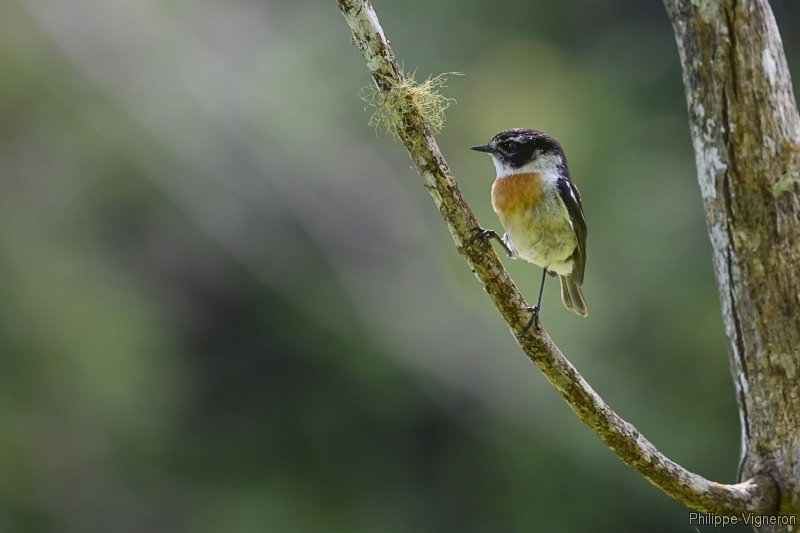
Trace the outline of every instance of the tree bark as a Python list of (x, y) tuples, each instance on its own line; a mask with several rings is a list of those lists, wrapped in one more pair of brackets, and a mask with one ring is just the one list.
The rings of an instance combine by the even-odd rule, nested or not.
[[(800, 122), (784, 52), (773, 14), (767, 0), (664, 0), (676, 34), (682, 65), (700, 187), (704, 202), (729, 349), (730, 362), (738, 400), (742, 431), (739, 480), (768, 473), (779, 485), (779, 513), (800, 515), (800, 391), (798, 387), (798, 363), (800, 359), (800, 203), (798, 199), (798, 171), (800, 167)], [(758, 531), (792, 531), (785, 526), (766, 525)]]

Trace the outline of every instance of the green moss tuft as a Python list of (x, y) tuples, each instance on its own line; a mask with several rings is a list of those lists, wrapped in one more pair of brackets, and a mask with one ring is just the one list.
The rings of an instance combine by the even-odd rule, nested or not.
[(399, 132), (402, 128), (403, 117), (412, 112), (416, 111), (428, 125), (433, 135), (440, 133), (445, 121), (445, 111), (456, 99), (444, 97), (439, 91), (446, 86), (447, 75), (464, 75), (456, 72), (442, 73), (435, 77), (430, 77), (421, 84), (414, 79), (414, 73), (410, 74), (403, 83), (395, 85), (387, 92), (382, 91), (374, 85), (363, 87), (361, 98), (369, 105), (364, 109), (374, 108), (369, 124), (377, 129), (381, 126), (385, 129), (385, 133), (395, 139), (400, 140)]

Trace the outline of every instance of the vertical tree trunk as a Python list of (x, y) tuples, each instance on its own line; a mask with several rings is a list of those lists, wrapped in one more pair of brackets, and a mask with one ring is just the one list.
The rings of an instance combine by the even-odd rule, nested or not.
[[(800, 203), (798, 199), (798, 172), (800, 168), (800, 123), (784, 52), (773, 14), (767, 0), (664, 0), (675, 31), (682, 64), (700, 186), (704, 202), (729, 349), (732, 372), (738, 398), (742, 430), (739, 480), (767, 473), (780, 485), (780, 513), (800, 515), (800, 395), (798, 369), (800, 358)], [(787, 526), (766, 525), (758, 531), (791, 531)]]

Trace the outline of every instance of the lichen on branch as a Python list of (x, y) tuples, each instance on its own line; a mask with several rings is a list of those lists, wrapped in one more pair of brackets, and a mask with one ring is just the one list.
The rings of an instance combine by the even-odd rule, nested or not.
[(461, 73), (449, 72), (433, 77), (429, 77), (421, 83), (416, 81), (413, 73), (409, 74), (400, 82), (393, 83), (388, 91), (383, 91), (374, 84), (362, 88), (360, 97), (368, 104), (365, 109), (373, 108), (373, 113), (370, 119), (369, 125), (375, 127), (377, 131), (382, 125), (386, 134), (396, 140), (401, 140), (399, 133), (403, 128), (403, 120), (415, 112), (427, 123), (433, 136), (440, 133), (446, 119), (444, 111), (457, 101), (453, 98), (448, 98), (440, 92), (446, 85), (448, 75), (464, 75)]

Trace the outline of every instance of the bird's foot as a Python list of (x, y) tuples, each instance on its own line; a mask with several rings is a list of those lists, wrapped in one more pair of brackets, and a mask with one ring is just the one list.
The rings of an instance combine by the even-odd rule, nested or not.
[(474, 234), (467, 242), (464, 247), (467, 248), (471, 246), (475, 241), (479, 239), (484, 240), (488, 239), (493, 238), (500, 240), (499, 235), (493, 230), (489, 229), (485, 229), (478, 227), (476, 227), (471, 230)]
[(531, 311), (532, 315), (529, 321), (523, 330), (515, 336), (519, 339), (523, 337), (527, 333), (531, 327), (538, 327), (538, 318), (540, 307), (538, 304), (532, 307), (527, 307), (527, 310)]
[(494, 239), (501, 244), (509, 257), (514, 257), (513, 253), (496, 231), (489, 229), (485, 229), (478, 227), (474, 227), (471, 231), (476, 233), (468, 240), (464, 246), (465, 249), (470, 247), (475, 241), (479, 239), (483, 240)]

